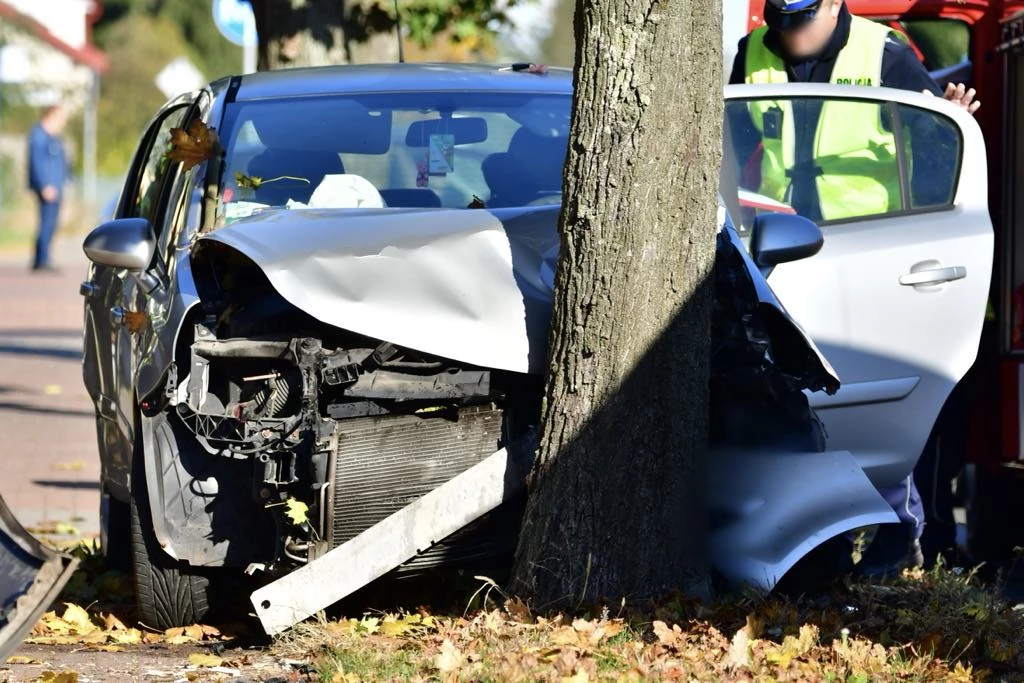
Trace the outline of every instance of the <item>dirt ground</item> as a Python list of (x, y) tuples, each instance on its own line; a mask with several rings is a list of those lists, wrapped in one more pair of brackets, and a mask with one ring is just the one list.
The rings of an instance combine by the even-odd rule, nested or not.
[[(54, 244), (54, 260), (60, 271), (50, 274), (30, 274), (27, 249), (0, 245), (0, 283), (5, 293), (0, 300), (0, 429), (7, 436), (0, 445), (0, 493), (19, 520), (46, 543), (93, 537), (98, 533), (99, 471), (93, 409), (81, 381), (81, 338), (82, 300), (78, 293), (79, 283), (86, 278), (86, 263), (77, 237), (65, 235)], [(68, 683), (76, 678), (45, 673), (75, 672), (79, 681), (209, 681), (220, 680), (281, 681), (306, 680), (299, 670), (262, 651), (231, 649), (219, 655), (225, 660), (223, 669), (200, 668), (189, 663), (189, 655), (210, 653), (209, 646), (127, 645), (119, 652), (105, 652), (80, 646), (22, 645), (15, 655), (14, 663), (0, 664), (0, 681), (51, 681)]]
[[(208, 655), (211, 649), (192, 646), (147, 645), (129, 646), (118, 652), (97, 651), (79, 646), (22, 645), (8, 663), (0, 669), (0, 681), (13, 683), (47, 681), (49, 671), (56, 675), (51, 680), (61, 683), (140, 681), (163, 683), (194, 681), (224, 681), (274, 683), (311, 680), (300, 663), (276, 657), (264, 650), (229, 649), (219, 654), (224, 663), (219, 667), (199, 667), (189, 662), (190, 655)], [(59, 678), (60, 673), (74, 673), (77, 677)]]

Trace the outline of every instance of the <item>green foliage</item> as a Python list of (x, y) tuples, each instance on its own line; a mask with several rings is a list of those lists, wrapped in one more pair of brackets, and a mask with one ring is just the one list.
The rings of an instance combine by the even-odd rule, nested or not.
[(20, 176), (14, 168), (14, 161), (9, 157), (5, 155), (0, 156), (0, 208), (7, 209), (13, 206), (18, 193), (22, 189), (19, 182)]
[(242, 64), (242, 49), (223, 37), (213, 22), (210, 2), (197, 2), (193, 0), (166, 0), (158, 3), (157, 16), (171, 21), (179, 27), (190, 48), (189, 56), (208, 79), (212, 80), (239, 72)]
[(191, 0), (107, 0), (104, 4), (104, 13), (96, 28), (96, 43), (110, 56), (111, 66), (101, 82), (99, 112), (98, 169), (101, 174), (123, 174), (145, 125), (166, 99), (154, 84), (155, 76), (171, 61), (184, 55), (210, 80), (238, 72), (241, 65), (241, 49), (222, 37), (213, 22), (211, 2)]
[(97, 43), (109, 54), (111, 66), (101, 82), (99, 113), (97, 162), (100, 173), (109, 174), (123, 173), (147, 123), (166, 99), (154, 83), (154, 77), (166, 64), (187, 51), (187, 44), (178, 27), (168, 19), (159, 18), (143, 13), (129, 13), (119, 20), (102, 28), (96, 35)]
[[(449, 32), (455, 42), (469, 42), (487, 45), (494, 39), (494, 27), (509, 22), (505, 10), (516, 5), (518, 0), (511, 0), (502, 6), (487, 0), (408, 0), (399, 4), (403, 26), (407, 29), (409, 37), (423, 47), (429, 46), (437, 34)], [(393, 16), (392, 3), (380, 3), (385, 5), (387, 13)]]
[(149, 16), (168, 20), (177, 26), (188, 45), (184, 52), (207, 78), (211, 80), (238, 72), (241, 66), (242, 54), (241, 48), (231, 43), (222, 36), (212, 20), (212, 2), (208, 0), (200, 2), (193, 0), (107, 0), (104, 4), (104, 13), (97, 27), (101, 30), (123, 20), (133, 14), (145, 14)]
[(115, 21), (129, 12), (136, 11), (152, 11), (157, 3), (156, 0), (105, 0), (103, 10), (102, 21)]
[[(421, 49), (444, 47), (444, 43), (465, 47), (484, 53), (493, 46), (497, 27), (509, 22), (506, 10), (526, 0), (508, 0), (504, 3), (496, 3), (491, 0), (398, 0), (402, 26), (409, 39)], [(346, 40), (357, 43), (366, 41), (375, 34), (394, 32), (396, 21), (394, 0), (353, 0), (345, 5), (345, 24), (343, 28)], [(272, 3), (284, 0), (267, 0)]]
[(922, 52), (928, 68), (934, 70), (957, 65), (968, 57), (970, 45), (970, 29), (964, 22), (950, 19), (914, 19), (902, 22), (903, 27)]
[(543, 42), (541, 46), (542, 53), (541, 60), (547, 64), (557, 66), (573, 66), (575, 58), (574, 13), (576, 4), (574, 0), (559, 0), (556, 4), (551, 32)]
[(38, 120), (41, 112), (41, 108), (32, 106), (26, 101), (22, 86), (18, 84), (1, 84), (0, 89), (0, 105), (2, 105), (2, 114), (0, 114), (0, 130), (7, 133), (27, 133)]

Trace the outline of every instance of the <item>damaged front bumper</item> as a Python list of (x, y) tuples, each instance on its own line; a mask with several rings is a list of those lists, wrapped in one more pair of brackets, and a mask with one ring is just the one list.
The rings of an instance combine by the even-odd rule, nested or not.
[(712, 451), (707, 490), (709, 509), (709, 555), (712, 566), (732, 585), (748, 587), (767, 592), (802, 558), (824, 542), (860, 527), (899, 522), (898, 517), (874, 486), (851, 453), (844, 451), (803, 453), (773, 450), (732, 449)]
[(0, 660), (5, 660), (20, 644), (42, 614), (56, 598), (73, 573), (78, 561), (68, 555), (59, 553), (44, 546), (20, 525), (2, 499), (0, 497)]
[[(710, 502), (708, 553), (712, 567), (731, 584), (768, 592), (798, 560), (829, 539), (863, 526), (899, 521), (849, 452), (802, 453), (719, 449), (711, 452), (707, 492)], [(424, 551), (461, 528), (524, 492), (530, 454), (512, 449), (502, 449), (329, 552), (252, 593), (251, 602), (267, 634), (276, 635), (342, 599)]]

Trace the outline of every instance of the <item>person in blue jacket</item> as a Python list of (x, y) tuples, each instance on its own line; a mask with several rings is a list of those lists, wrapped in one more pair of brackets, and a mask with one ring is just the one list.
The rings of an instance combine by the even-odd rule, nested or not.
[(67, 112), (61, 105), (54, 105), (47, 108), (38, 123), (31, 129), (28, 139), (28, 185), (37, 197), (39, 204), (39, 223), (32, 266), (33, 271), (53, 270), (50, 261), (50, 244), (58, 225), (59, 210), (68, 173), (67, 161), (61, 135), (67, 123)]

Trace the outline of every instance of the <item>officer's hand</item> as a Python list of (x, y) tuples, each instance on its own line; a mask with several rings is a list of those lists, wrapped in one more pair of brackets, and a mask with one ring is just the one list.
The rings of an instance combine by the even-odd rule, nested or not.
[[(946, 89), (943, 94), (943, 98), (966, 110), (968, 113), (973, 114), (979, 109), (981, 105), (980, 101), (975, 101), (976, 91), (973, 87), (969, 89), (963, 84), (958, 84), (948, 83)], [(926, 90), (925, 93), (932, 94), (931, 92)]]
[(49, 185), (42, 188), (41, 195), (44, 201), (51, 203), (57, 200), (58, 194), (57, 188)]

